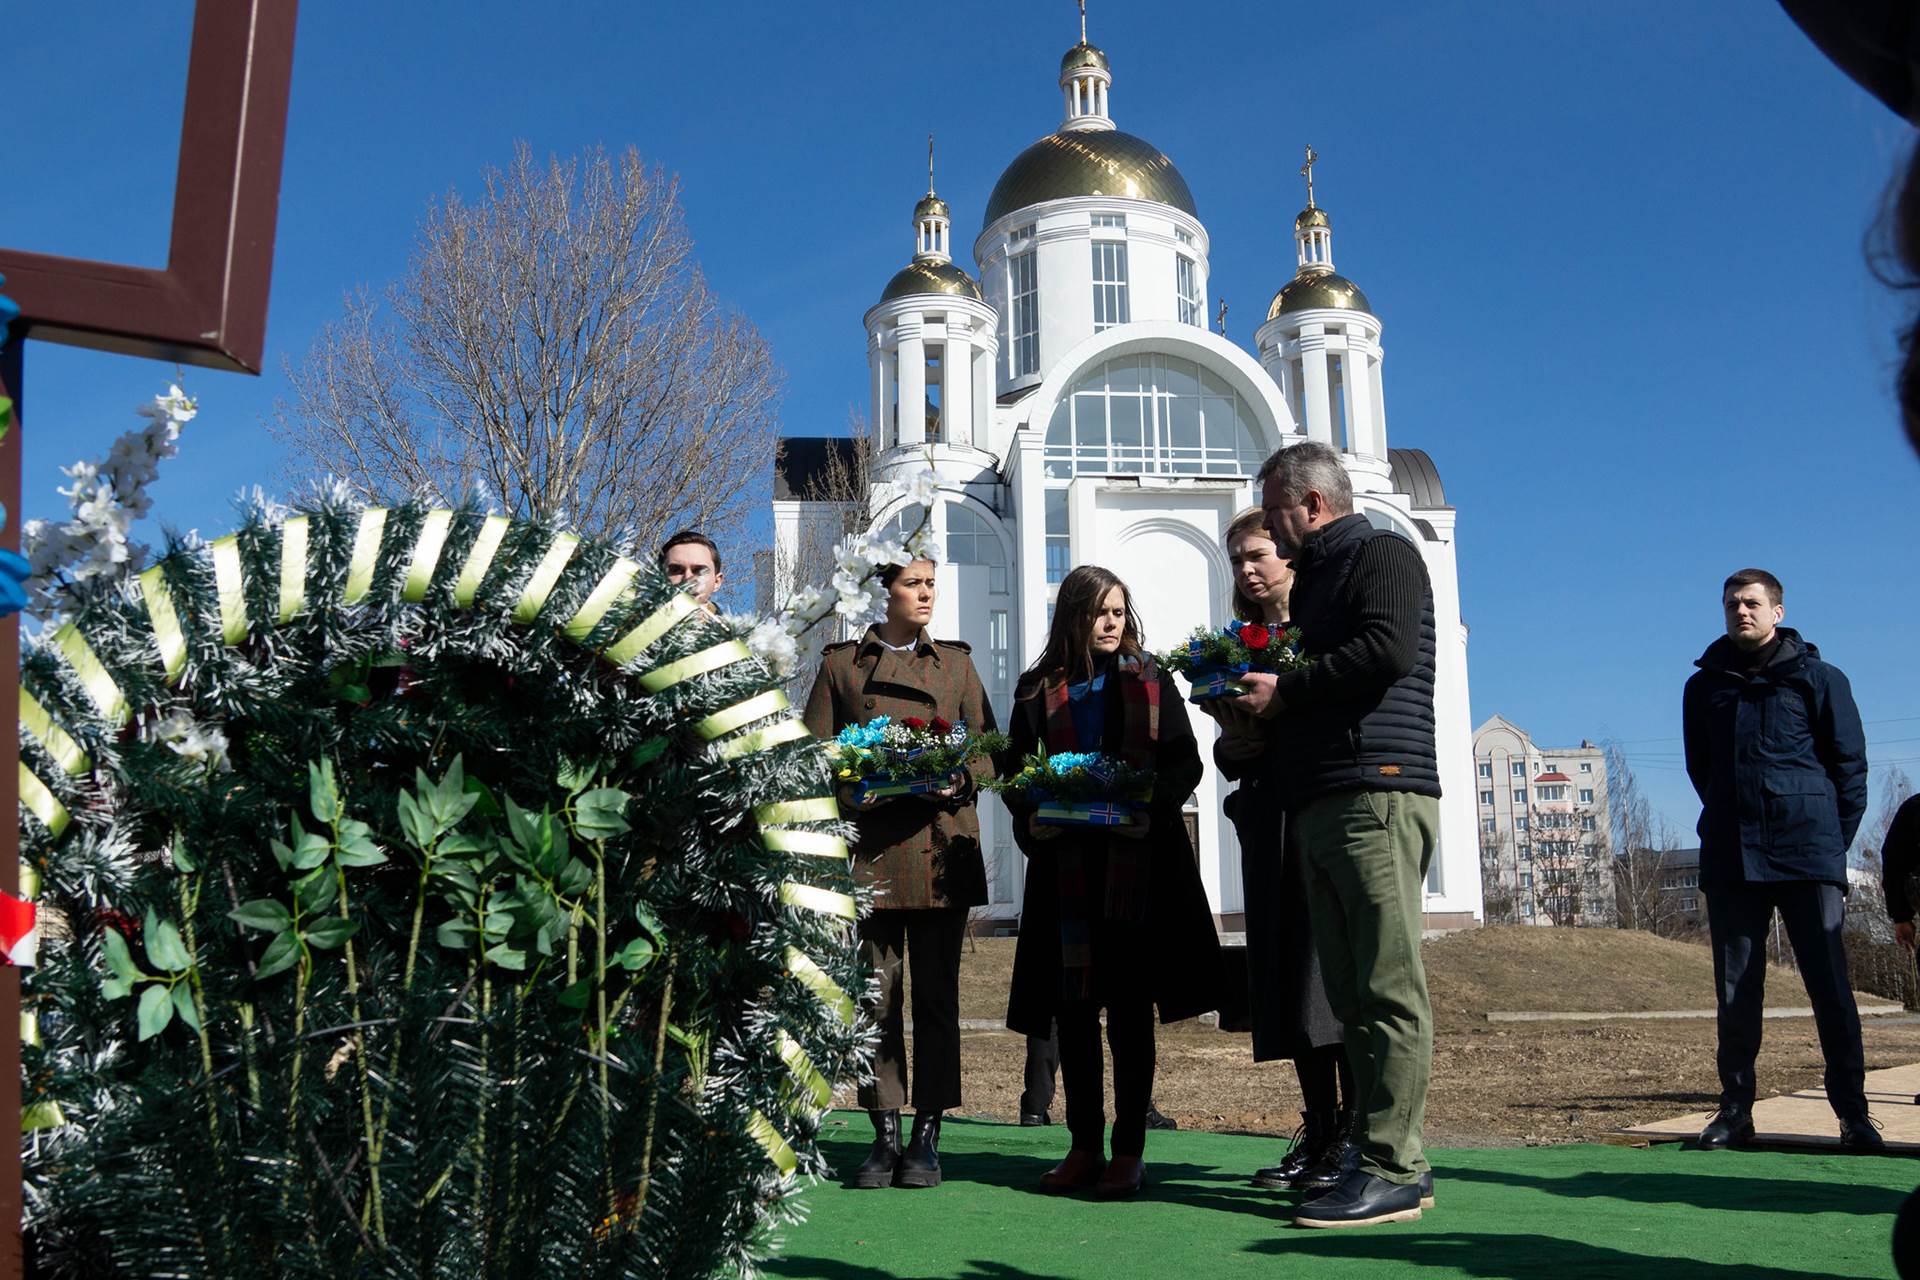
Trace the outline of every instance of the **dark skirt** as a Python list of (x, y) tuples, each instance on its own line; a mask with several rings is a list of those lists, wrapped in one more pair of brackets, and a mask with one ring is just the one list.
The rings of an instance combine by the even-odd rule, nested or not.
[(1308, 906), (1305, 864), (1289, 834), (1283, 808), (1275, 790), (1248, 782), (1227, 799), (1227, 807), (1234, 820), (1241, 847), (1247, 945), (1248, 989), (1254, 1058), (1257, 1062), (1297, 1058), (1318, 1047), (1343, 1043), (1344, 1031), (1326, 997)]

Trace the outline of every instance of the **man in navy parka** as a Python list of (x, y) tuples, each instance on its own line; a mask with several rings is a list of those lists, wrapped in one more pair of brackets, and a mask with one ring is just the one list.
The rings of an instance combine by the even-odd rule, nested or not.
[(1777, 909), (1810, 997), (1825, 1061), (1825, 1086), (1846, 1150), (1877, 1151), (1885, 1147), (1868, 1114), (1860, 1024), (1842, 939), (1849, 848), (1867, 807), (1867, 764), (1863, 728), (1846, 676), (1794, 630), (1779, 625), (1784, 615), (1782, 585), (1765, 570), (1743, 569), (1727, 579), (1722, 592), (1727, 634), (1708, 647), (1684, 689), (1683, 714), (1686, 768), (1704, 807), (1699, 822), (1701, 887), (1706, 894), (1717, 984), (1720, 1109), (1699, 1137), (1701, 1147), (1741, 1146), (1753, 1134), (1754, 1066), (1761, 1039), (1766, 937)]

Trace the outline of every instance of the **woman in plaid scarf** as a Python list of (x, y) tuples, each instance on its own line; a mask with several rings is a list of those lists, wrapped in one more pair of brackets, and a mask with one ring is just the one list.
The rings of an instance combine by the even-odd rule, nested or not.
[[(1011, 1031), (1044, 1037), (1056, 1019), (1071, 1150), (1041, 1181), (1049, 1192), (1091, 1187), (1104, 1199), (1132, 1195), (1142, 1186), (1145, 1121), (1154, 1072), (1154, 1007), (1164, 1022), (1190, 1018), (1217, 1006), (1220, 948), (1181, 809), (1204, 773), (1180, 691), (1144, 650), (1126, 586), (1103, 568), (1084, 566), (1071, 571), (1060, 587), (1047, 647), (1016, 687), (1005, 773), (1033, 753), (1100, 752), (1155, 773), (1153, 796), (1133, 826), (1035, 826), (1031, 808), (1012, 804), (1016, 838), (1030, 862), (1007, 1021)], [(1104, 1115), (1099, 1023), (1104, 1008), (1114, 1063), (1115, 1116), (1111, 1163), (1103, 1157)]]

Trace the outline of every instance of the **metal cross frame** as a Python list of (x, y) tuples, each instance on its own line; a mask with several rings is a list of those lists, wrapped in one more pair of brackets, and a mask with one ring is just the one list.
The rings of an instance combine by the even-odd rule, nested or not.
[[(21, 311), (0, 349), (0, 394), (13, 400), (14, 427), (0, 439), (0, 500), (13, 517), (0, 535), (0, 546), (18, 550), (24, 415), (23, 337), (254, 374), (262, 366), (298, 0), (197, 0), (194, 11), (168, 263), (162, 270), (0, 248), (0, 274)], [(20, 972), (0, 966), (0, 1129), (16, 1123), (20, 1110)], [(0, 1140), (0, 1280), (16, 1280), (23, 1275), (20, 1145), (17, 1140)], [(18, 714), (19, 624), (16, 618), (0, 622), (0, 724), (14, 724)], [(0, 732), (0, 814), (18, 812), (18, 738)], [(18, 894), (19, 860), (17, 822), (0, 821), (0, 890)]]

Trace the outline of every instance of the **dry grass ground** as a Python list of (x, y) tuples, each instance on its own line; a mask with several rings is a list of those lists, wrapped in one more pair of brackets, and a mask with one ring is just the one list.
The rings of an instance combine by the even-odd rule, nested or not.
[[(1703, 946), (1621, 931), (1499, 927), (1456, 933), (1425, 946), (1436, 1024), (1434, 1073), (1427, 1114), (1427, 1139), (1437, 1145), (1498, 1145), (1591, 1140), (1615, 1128), (1711, 1107), (1717, 1096), (1713, 1021), (1488, 1023), (1488, 1011), (1632, 1011), (1710, 1008), (1713, 993), (1711, 957)], [(1248, 1037), (1196, 1023), (1160, 1028), (1156, 1103), (1185, 1127), (1283, 1135), (1298, 1123), (1299, 1096), (1290, 1063), (1253, 1064)], [(993, 1119), (1014, 1119), (1022, 1083), (1024, 1041), (1004, 1031), (974, 1031), (963, 1035), (965, 1113)], [(1819, 1085), (1823, 1064), (1811, 1018), (1768, 1020), (1758, 1070), (1762, 1096)], [(979, 939), (962, 960), (962, 1018), (1003, 1018), (1014, 945), (1012, 939)], [(1865, 1040), (1868, 1070), (1920, 1061), (1920, 1024), (1867, 1018)], [(1777, 970), (1767, 1002), (1775, 1007), (1806, 1004), (1797, 973)]]

